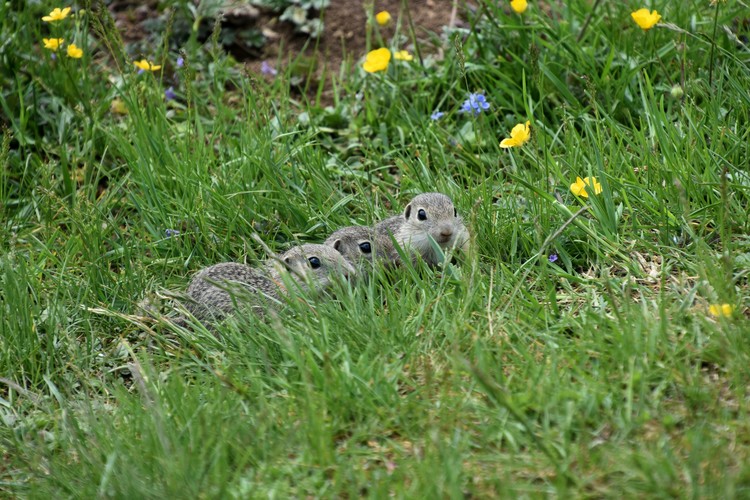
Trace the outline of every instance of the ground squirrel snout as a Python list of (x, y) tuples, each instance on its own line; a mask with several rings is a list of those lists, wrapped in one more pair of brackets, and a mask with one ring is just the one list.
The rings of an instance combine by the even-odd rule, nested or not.
[(329, 288), (336, 279), (353, 279), (356, 274), (354, 267), (336, 250), (328, 246), (316, 244), (306, 244), (292, 248), (275, 259), (270, 259), (261, 267), (257, 268), (230, 262), (213, 265), (203, 269), (195, 275), (188, 286), (186, 308), (198, 319), (202, 321), (218, 320), (245, 306), (260, 314), (268, 307), (272, 307), (279, 304), (283, 296), (288, 294), (287, 283), (292, 283), (303, 292), (316, 292)]
[(430, 265), (437, 265), (441, 259), (430, 240), (434, 240), (444, 251), (457, 248), (467, 251), (469, 244), (469, 233), (463, 221), (449, 197), (440, 193), (424, 193), (414, 197), (405, 208), (403, 214), (386, 219), (375, 226), (376, 241), (391, 262), (400, 263), (400, 256), (393, 244), (393, 240), (406, 251), (420, 255), (424, 261)]

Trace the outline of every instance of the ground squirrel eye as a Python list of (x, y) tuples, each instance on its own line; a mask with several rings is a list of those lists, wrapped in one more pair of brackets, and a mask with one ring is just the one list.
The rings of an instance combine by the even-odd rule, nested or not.
[(422, 221), (426, 220), (428, 218), (424, 209), (419, 209), (418, 212), (418, 219)]
[(366, 241), (359, 244), (359, 247), (363, 253), (367, 254), (371, 253), (371, 246), (370, 242)]
[(319, 268), (321, 265), (320, 259), (318, 257), (312, 256), (314, 257), (309, 257), (308, 260), (312, 268), (315, 269)]
[(457, 217), (457, 211), (454, 207), (454, 218)]

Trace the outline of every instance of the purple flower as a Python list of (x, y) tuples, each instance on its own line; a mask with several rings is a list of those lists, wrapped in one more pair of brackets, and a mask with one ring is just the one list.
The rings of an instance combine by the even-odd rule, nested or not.
[(176, 64), (178, 68), (182, 68), (184, 65), (184, 58), (181, 56), (177, 58)]
[(430, 116), (430, 118), (434, 121), (436, 121), (440, 119), (446, 113), (435, 110)]
[(475, 116), (479, 115), (483, 110), (489, 109), (490, 105), (483, 94), (476, 94), (472, 93), (467, 100), (465, 100), (462, 106), (460, 111), (463, 112), (471, 113)]
[(57, 58), (56, 54), (55, 53), (51, 53), (50, 56), (52, 60), (56, 60)]
[(267, 61), (263, 61), (261, 67), (261, 71), (264, 75), (271, 76), (276, 76), (278, 72), (277, 70), (270, 65)]
[(168, 101), (176, 99), (176, 94), (175, 94), (173, 86), (170, 86), (169, 88), (165, 90), (164, 95), (166, 100)]
[(165, 232), (166, 237), (169, 238), (176, 236), (177, 236), (181, 233), (180, 232), (179, 230), (171, 229), (166, 229)]
[(556, 262), (558, 259), (558, 255), (553, 253), (554, 254), (550, 254), (548, 258), (549, 262), (552, 263)]

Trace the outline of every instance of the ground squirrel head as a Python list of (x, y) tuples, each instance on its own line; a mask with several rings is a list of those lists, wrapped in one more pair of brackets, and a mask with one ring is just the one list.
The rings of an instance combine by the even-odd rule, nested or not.
[(333, 248), (339, 252), (348, 261), (356, 267), (360, 268), (366, 262), (372, 263), (375, 250), (375, 240), (373, 228), (365, 226), (350, 226), (339, 229), (330, 235), (324, 244)]
[(406, 207), (403, 213), (403, 222), (398, 232), (397, 240), (409, 245), (415, 249), (429, 262), (433, 264), (437, 264), (437, 257), (430, 242), (430, 236), (442, 249), (447, 250), (455, 247), (464, 248), (468, 245), (469, 234), (451, 199), (446, 195), (439, 193), (424, 193), (414, 197)]
[[(299, 282), (302, 277), (317, 290), (328, 288), (337, 279), (352, 280), (356, 274), (355, 268), (336, 250), (329, 246), (317, 244), (305, 244), (291, 248), (280, 255), (279, 259), (290, 272), (295, 280)], [(275, 262), (277, 272), (282, 272), (280, 262)], [(306, 289), (306, 285), (301, 285)]]

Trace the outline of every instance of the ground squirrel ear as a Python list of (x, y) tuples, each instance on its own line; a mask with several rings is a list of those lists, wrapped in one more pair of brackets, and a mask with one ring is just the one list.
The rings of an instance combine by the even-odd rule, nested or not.
[(408, 204), (405, 209), (405, 210), (404, 214), (406, 219), (409, 219), (411, 212), (411, 204)]
[(341, 241), (342, 240), (338, 239), (334, 242), (333, 247), (334, 249), (340, 252), (341, 242)]

